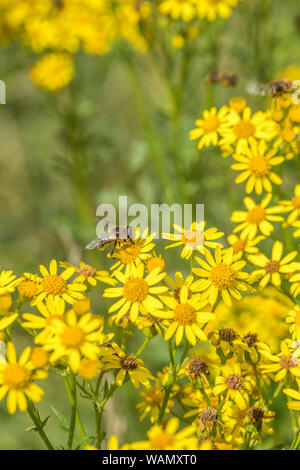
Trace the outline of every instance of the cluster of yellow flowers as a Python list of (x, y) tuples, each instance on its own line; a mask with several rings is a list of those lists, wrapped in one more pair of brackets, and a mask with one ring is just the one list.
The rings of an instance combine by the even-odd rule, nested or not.
[[(296, 206), (297, 197), (266, 210), (272, 196), (268, 194), (260, 206), (246, 198), (248, 213), (238, 212), (240, 239), (234, 234), (228, 237), (229, 247), (220, 241), (224, 234), (214, 227), (206, 229), (205, 223), (193, 223), (188, 231), (175, 225), (178, 235), (164, 233), (163, 237), (173, 242), (165, 248), (182, 246), (181, 255), (191, 267), (188, 277), (177, 271), (174, 279), (167, 274), (165, 258), (154, 252), (154, 234), (137, 233), (134, 239), (121, 241), (114, 253), (116, 260), (109, 271), (99, 271), (83, 262), (77, 267), (51, 260), (49, 269), (40, 265), (40, 274), (25, 273), (19, 278), (11, 271), (2, 271), (0, 275), (0, 326), (2, 337), (6, 344), (6, 358), (2, 358), (0, 366), (0, 400), (7, 396), (8, 412), (28, 411), (48, 448), (53, 448), (34, 403), (41, 401), (44, 391), (34, 382), (45, 379), (52, 371), (62, 376), (69, 394), (76, 404), (76, 387), (92, 402), (99, 425), (92, 441), (87, 438), (75, 406), (70, 411), (75, 414), (85, 449), (100, 449), (104, 436), (100, 425), (103, 408), (118, 387), (130, 380), (136, 389), (142, 387), (141, 400), (137, 407), (141, 419), (149, 418), (151, 426), (146, 440), (123, 445), (121, 449), (252, 449), (263, 442), (264, 433), (270, 434), (274, 431), (268, 423), (276, 418), (271, 406), (281, 390), (286, 394), (288, 407), (294, 420), (295, 434), (291, 448), (299, 445), (298, 412), (300, 408), (300, 308), (299, 304), (300, 282), (300, 262), (296, 262), (297, 250), (283, 254), (283, 244), (278, 240), (274, 241), (271, 258), (260, 252), (258, 246), (273, 230), (272, 222), (281, 222), (288, 231), (282, 215), (288, 212), (291, 220), (299, 219), (299, 211)], [(168, 346), (171, 363), (154, 376), (139, 357), (155, 336), (160, 336)], [(114, 301), (108, 309), (108, 315), (93, 314), (89, 294), (100, 283), (109, 285), (104, 290), (103, 297)], [(14, 327), (18, 322), (32, 337), (35, 347), (27, 347), (18, 359), (12, 337)], [(242, 117), (235, 116), (229, 108), (226, 115), (234, 116), (234, 126), (247, 121), (249, 126), (273, 130), (272, 122), (262, 114), (251, 119), (250, 109)], [(138, 351), (127, 351), (127, 339), (139, 331), (144, 335), (144, 342)], [(240, 146), (240, 151), (264, 148), (267, 144), (250, 140), (251, 148), (246, 142), (230, 137), (230, 144)], [(72, 448), (76, 420), (71, 420), (67, 448)], [(111, 436), (107, 444), (109, 450), (118, 448), (117, 437)], [(105, 385), (107, 371), (114, 371), (114, 378), (109, 387)], [(206, 113), (198, 127), (203, 129), (208, 115), (217, 119), (214, 111)], [(182, 419), (188, 426), (178, 431)], [(265, 214), (262, 220), (256, 220), (261, 213)], [(203, 240), (199, 246), (199, 233)], [(228, 124), (226, 130), (229, 136), (230, 128)], [(274, 382), (279, 384), (274, 392)]]
[[(46, 0), (42, 2), (35, 0), (4, 0), (0, 6), (0, 43), (18, 39), (25, 47), (30, 48), (37, 54), (45, 53), (30, 70), (30, 78), (40, 87), (50, 92), (57, 92), (66, 87), (74, 77), (74, 56), (81, 48), (86, 54), (99, 55), (106, 54), (118, 39), (124, 39), (130, 42), (137, 50), (144, 52), (152, 45), (155, 32), (153, 19), (159, 16), (159, 25), (163, 30), (168, 29), (169, 21), (214, 20), (218, 17), (227, 18), (240, 0), (159, 0), (155, 1), (143, 0), (82, 0)], [(184, 46), (186, 32), (173, 35), (172, 44), (176, 49)], [(197, 23), (189, 26), (187, 33), (188, 38), (198, 36), (198, 28)]]

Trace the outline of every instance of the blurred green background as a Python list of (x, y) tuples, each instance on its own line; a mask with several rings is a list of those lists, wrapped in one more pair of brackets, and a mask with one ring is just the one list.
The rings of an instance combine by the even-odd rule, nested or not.
[[(300, 8), (294, 0), (245, 0), (234, 12), (229, 20), (212, 24), (207, 34), (204, 30), (197, 41), (196, 53), (191, 62), (183, 91), (182, 110), (176, 136), (170, 124), (171, 102), (165, 80), (155, 68), (148, 55), (138, 55), (125, 43), (116, 45), (105, 57), (91, 56), (80, 53), (76, 55), (76, 77), (69, 88), (54, 97), (40, 90), (29, 80), (28, 72), (37, 57), (15, 42), (0, 47), (0, 78), (7, 84), (7, 105), (0, 105), (0, 269), (12, 269), (19, 275), (23, 272), (37, 272), (39, 264), (48, 264), (52, 258), (78, 263), (81, 259), (100, 268), (107, 265), (104, 255), (84, 252), (84, 247), (95, 235), (97, 206), (102, 203), (117, 203), (119, 195), (127, 195), (131, 204), (137, 202), (146, 204), (168, 202), (196, 202), (205, 204), (205, 218), (208, 226), (216, 226), (227, 234), (231, 233), (230, 213), (242, 205), (243, 185), (234, 186), (235, 172), (229, 171), (231, 159), (223, 159), (216, 149), (197, 150), (197, 143), (189, 140), (189, 132), (204, 109), (213, 105), (220, 107), (232, 96), (243, 96), (255, 110), (267, 108), (267, 97), (253, 93), (253, 86), (265, 85), (277, 77), (282, 69), (293, 64), (300, 66), (300, 28), (295, 19), (300, 13)], [(147, 420), (138, 423), (135, 407), (140, 398), (130, 384), (125, 384), (121, 399), (117, 393), (107, 409), (109, 431), (118, 431), (126, 442), (139, 439), (148, 426)], [(35, 432), (23, 432), (30, 423), (26, 414), (18, 413), (10, 418), (2, 401), (0, 408), (2, 431), (0, 439), (0, 449), (44, 448)], [(68, 407), (61, 383), (52, 376), (43, 387), (49, 391), (39, 407), (43, 418), (51, 414), (47, 428), (55, 444), (67, 438), (49, 405), (52, 401), (62, 413), (68, 415)], [(142, 357), (153, 372), (168, 363), (167, 352), (157, 337)], [(216, 86), (212, 89), (205, 85), (205, 76), (214, 71), (235, 72), (239, 80), (236, 88)], [(169, 183), (173, 185), (173, 195), (168, 197), (168, 188), (160, 181), (156, 171), (157, 159), (163, 153), (165, 160), (165, 170)], [(168, 268), (171, 273), (176, 269), (185, 269), (179, 251), (168, 258)], [(299, 179), (287, 164), (283, 188), (292, 188)], [(84, 423), (92, 434), (93, 416), (82, 398)], [(275, 446), (291, 440), (284, 425), (277, 430)], [(172, 51), (175, 76), (183, 51)], [(128, 345), (135, 351), (141, 343), (142, 337), (138, 335)], [(95, 298), (94, 313), (105, 313), (105, 302), (99, 306)], [(16, 341), (22, 347), (27, 341), (19, 331)], [(174, 151), (179, 155), (179, 169), (174, 166)], [(78, 149), (76, 161), (71, 157), (74, 146)], [(163, 244), (159, 243), (156, 253), (163, 252)], [(271, 439), (266, 445), (275, 445)]]

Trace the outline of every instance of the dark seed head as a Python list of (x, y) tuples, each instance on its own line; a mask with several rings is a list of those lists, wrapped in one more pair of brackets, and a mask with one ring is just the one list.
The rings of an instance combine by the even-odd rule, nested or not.
[(197, 357), (190, 362), (189, 367), (189, 373), (195, 375), (195, 376), (199, 376), (202, 374), (209, 374), (209, 370), (207, 365), (204, 359), (200, 357)]
[(258, 340), (257, 334), (253, 334), (249, 332), (243, 337), (243, 341), (250, 347), (254, 346), (255, 344)]
[(137, 369), (138, 365), (138, 363), (135, 355), (131, 354), (127, 355), (124, 355), (121, 359), (121, 365), (123, 369), (129, 370), (133, 370)]
[(218, 415), (216, 409), (212, 408), (203, 408), (199, 417), (203, 423), (204, 424), (214, 423), (217, 421)]
[(223, 341), (225, 341), (231, 344), (234, 339), (236, 339), (237, 335), (233, 329), (224, 327), (225, 328), (220, 329), (219, 332), (220, 339)]
[(226, 384), (229, 389), (236, 390), (241, 389), (243, 386), (243, 381), (242, 377), (238, 374), (232, 374), (227, 377), (225, 383), (226, 381)]

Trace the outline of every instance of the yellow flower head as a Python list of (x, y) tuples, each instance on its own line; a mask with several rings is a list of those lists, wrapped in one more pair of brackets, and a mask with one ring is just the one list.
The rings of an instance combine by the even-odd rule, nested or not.
[(244, 154), (247, 149), (247, 144), (249, 144), (255, 140), (265, 140), (270, 141), (277, 135), (277, 126), (275, 122), (269, 119), (267, 115), (261, 111), (252, 114), (250, 107), (246, 107), (241, 115), (234, 111), (230, 114), (229, 121), (230, 125), (220, 131), (221, 137), (222, 137), (219, 143), (220, 146), (234, 145), (236, 154)]
[(282, 258), (283, 250), (283, 245), (280, 241), (276, 241), (273, 245), (272, 250), (272, 255), (270, 259), (262, 253), (255, 255), (249, 255), (248, 259), (255, 265), (260, 267), (262, 269), (256, 270), (251, 274), (254, 276), (261, 279), (259, 284), (260, 288), (264, 288), (269, 282), (278, 287), (281, 285), (281, 276), (287, 274), (291, 274), (296, 270), (292, 262), (297, 255), (297, 251), (291, 252)]
[(197, 10), (199, 18), (203, 19), (207, 19), (209, 21), (215, 21), (218, 15), (223, 19), (227, 19), (232, 13), (232, 8), (237, 6), (240, 0), (201, 0), (197, 2)]
[(228, 306), (232, 304), (231, 298), (240, 299), (241, 297), (240, 291), (245, 292), (251, 290), (249, 285), (244, 281), (247, 281), (249, 276), (247, 273), (242, 271), (242, 269), (246, 263), (245, 261), (234, 261), (232, 248), (222, 251), (220, 247), (217, 247), (215, 251), (215, 256), (213, 257), (209, 250), (205, 249), (205, 261), (198, 257), (195, 259), (201, 267), (193, 269), (193, 272), (202, 279), (198, 280), (193, 286), (203, 293), (203, 297), (208, 299), (211, 305), (215, 305), (219, 292), (223, 300)]
[[(128, 374), (131, 381), (135, 388), (138, 388), (142, 383), (145, 387), (150, 385), (149, 379), (153, 379), (153, 377), (149, 370), (145, 368), (143, 361), (135, 356), (134, 354), (126, 354), (116, 343), (112, 343), (112, 348), (106, 348), (105, 354), (102, 358), (102, 364), (103, 362), (102, 370), (119, 369), (116, 377), (115, 382), (117, 386), (121, 386)], [(100, 353), (105, 348), (101, 348)]]
[(130, 447), (134, 450), (177, 450), (190, 449), (194, 445), (197, 440), (195, 436), (196, 427), (192, 425), (185, 428), (178, 432), (180, 422), (178, 418), (171, 418), (164, 427), (161, 425), (155, 425), (147, 432), (148, 440), (133, 443)]
[(125, 275), (119, 271), (116, 275), (116, 278), (124, 285), (121, 287), (114, 287), (106, 289), (103, 296), (111, 298), (120, 297), (122, 298), (109, 308), (109, 313), (117, 312), (118, 309), (117, 320), (120, 319), (128, 313), (133, 324), (141, 312), (143, 315), (152, 314), (155, 310), (163, 308), (163, 304), (154, 295), (166, 293), (168, 288), (164, 286), (156, 286), (154, 285), (160, 283), (165, 276), (165, 273), (160, 273), (159, 267), (154, 268), (144, 279), (144, 266), (141, 262), (137, 267), (133, 266), (129, 274)]
[(13, 274), (13, 271), (9, 270), (11, 271), (1, 271), (0, 274), (0, 296), (6, 295), (11, 293), (14, 292), (16, 287), (20, 281), (21, 280), (16, 278), (16, 275)]
[(198, 148), (201, 149), (204, 147), (208, 147), (211, 145), (217, 146), (219, 142), (219, 138), (223, 131), (229, 127), (230, 123), (233, 118), (231, 114), (232, 110), (225, 106), (223, 106), (219, 111), (214, 107), (209, 110), (205, 110), (201, 119), (198, 119), (195, 123), (197, 128), (190, 131), (190, 140), (200, 139), (198, 144)]
[(42, 88), (49, 92), (57, 92), (66, 87), (70, 83), (74, 76), (74, 68), (72, 56), (65, 53), (49, 53), (44, 56), (34, 65), (30, 71), (30, 76), (34, 83), (41, 88)]
[(292, 335), (292, 338), (296, 340), (300, 340), (300, 306), (295, 304), (294, 308), (289, 311), (286, 317), (286, 322), (290, 324), (291, 324), (289, 330)]
[(223, 236), (225, 234), (222, 232), (218, 232), (218, 228), (212, 227), (206, 230), (205, 229), (206, 222), (193, 222), (190, 228), (186, 230), (175, 223), (173, 226), (178, 233), (173, 234), (163, 233), (162, 236), (165, 239), (173, 241), (173, 243), (165, 247), (166, 249), (183, 245), (183, 248), (181, 254), (181, 258), (189, 259), (192, 255), (196, 253), (196, 250), (203, 253), (203, 247), (214, 248), (221, 245), (221, 243), (215, 241)]
[(244, 155), (235, 154), (234, 159), (239, 163), (235, 163), (230, 167), (234, 170), (241, 171), (243, 172), (236, 178), (235, 182), (238, 184), (247, 180), (246, 188), (246, 193), (249, 194), (255, 190), (256, 194), (262, 194), (263, 189), (268, 192), (272, 192), (272, 183), (279, 185), (282, 184), (282, 180), (277, 174), (272, 171), (272, 167), (280, 164), (285, 160), (283, 156), (275, 156), (277, 152), (276, 149), (270, 150), (264, 140), (258, 142), (254, 140), (250, 142), (249, 146), (245, 148)]
[(56, 260), (52, 260), (50, 263), (50, 267), (49, 271), (42, 265), (40, 265), (40, 271), (43, 277), (39, 278), (41, 290), (40, 294), (33, 300), (33, 305), (36, 305), (46, 298), (55, 298), (59, 297), (71, 304), (75, 303), (76, 301), (85, 297), (81, 292), (86, 291), (86, 286), (81, 283), (68, 283), (68, 280), (74, 275), (75, 268), (69, 267), (60, 274), (58, 274), (58, 269)]
[(78, 371), (81, 363), (82, 356), (91, 360), (96, 360), (99, 354), (99, 345), (104, 343), (111, 339), (112, 335), (103, 335), (101, 327), (101, 319), (94, 317), (90, 314), (81, 315), (78, 319), (73, 311), (68, 311), (63, 317), (54, 319), (48, 328), (52, 336), (35, 339), (42, 345), (45, 350), (50, 352), (50, 362), (54, 363), (65, 356), (68, 357), (70, 368), (74, 371)]
[(7, 358), (7, 362), (0, 364), (0, 401), (7, 395), (7, 408), (10, 414), (14, 414), (17, 408), (21, 411), (26, 411), (27, 407), (27, 398), (36, 402), (40, 402), (44, 393), (42, 389), (33, 382), (36, 380), (44, 379), (47, 377), (47, 373), (43, 371), (36, 371), (30, 359), (31, 353), (31, 348), (27, 346), (18, 359), (16, 353), (15, 346), (11, 342), (7, 344), (6, 354)]
[(189, 296), (188, 288), (186, 286), (181, 288), (179, 301), (173, 297), (163, 296), (162, 298), (167, 307), (167, 310), (154, 312), (153, 315), (168, 320), (170, 325), (167, 330), (164, 337), (167, 342), (175, 334), (175, 345), (179, 345), (185, 335), (189, 343), (194, 346), (198, 340), (207, 341), (207, 338), (202, 329), (204, 324), (214, 319), (215, 315), (209, 312), (203, 311), (203, 307), (207, 304), (207, 300), (201, 300), (201, 296), (197, 294)]
[(244, 203), (248, 212), (238, 211), (234, 211), (231, 217), (231, 221), (239, 224), (233, 231), (234, 233), (241, 232), (241, 237), (244, 238), (254, 239), (259, 230), (264, 236), (268, 236), (273, 232), (274, 228), (271, 222), (281, 222), (284, 220), (282, 216), (276, 215), (285, 211), (280, 205), (269, 207), (268, 206), (272, 198), (272, 194), (267, 194), (262, 200), (260, 204), (257, 204), (249, 197), (244, 198)]
[(245, 410), (247, 408), (249, 400), (249, 393), (251, 392), (251, 388), (250, 384), (245, 377), (243, 377), (240, 367), (236, 363), (232, 366), (226, 365), (221, 370), (223, 374), (216, 377), (215, 386), (213, 390), (214, 394), (217, 395), (225, 393), (225, 400), (233, 400), (238, 406), (241, 410)]

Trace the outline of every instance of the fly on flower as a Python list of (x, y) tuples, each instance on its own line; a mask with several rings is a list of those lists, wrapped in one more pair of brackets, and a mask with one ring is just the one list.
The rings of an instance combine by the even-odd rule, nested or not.
[(96, 238), (86, 246), (86, 249), (91, 250), (96, 249), (94, 248), (102, 249), (109, 244), (114, 243), (114, 245), (109, 257), (113, 257), (115, 251), (119, 246), (121, 241), (126, 241), (131, 242), (135, 237), (135, 230), (130, 226), (121, 226), (117, 225), (109, 228), (107, 232), (103, 233), (99, 238)]

